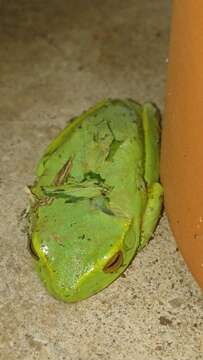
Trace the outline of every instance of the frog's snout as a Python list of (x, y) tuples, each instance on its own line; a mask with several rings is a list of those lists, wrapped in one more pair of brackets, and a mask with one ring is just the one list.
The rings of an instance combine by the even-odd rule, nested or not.
[(104, 272), (108, 273), (112, 273), (117, 271), (123, 264), (123, 254), (121, 250), (118, 251), (118, 252), (111, 257), (105, 265), (103, 269)]

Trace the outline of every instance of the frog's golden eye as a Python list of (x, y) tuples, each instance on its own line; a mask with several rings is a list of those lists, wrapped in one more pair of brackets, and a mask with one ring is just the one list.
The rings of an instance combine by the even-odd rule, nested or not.
[(28, 236), (28, 246), (27, 246), (29, 251), (31, 255), (35, 260), (39, 260), (39, 258), (38, 254), (37, 254), (35, 249), (34, 249), (31, 236)]
[(117, 253), (113, 255), (111, 259), (109, 260), (105, 266), (104, 265), (103, 271), (107, 273), (111, 273), (117, 271), (123, 263), (123, 255), (122, 251), (118, 251)]

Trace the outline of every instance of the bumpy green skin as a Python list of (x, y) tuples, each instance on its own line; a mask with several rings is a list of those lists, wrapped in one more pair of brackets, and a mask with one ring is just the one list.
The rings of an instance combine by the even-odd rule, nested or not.
[(160, 215), (162, 204), (163, 189), (159, 182), (159, 165), (160, 137), (159, 118), (156, 108), (148, 102), (142, 106), (131, 100), (106, 100), (69, 122), (67, 126), (50, 145), (39, 163), (37, 171), (37, 179), (31, 190), (36, 202), (32, 206), (29, 213), (32, 251), (37, 255), (36, 267), (40, 277), (51, 294), (61, 300), (71, 302), (87, 298), (106, 287), (124, 271), (138, 251), (148, 242), (154, 230)]

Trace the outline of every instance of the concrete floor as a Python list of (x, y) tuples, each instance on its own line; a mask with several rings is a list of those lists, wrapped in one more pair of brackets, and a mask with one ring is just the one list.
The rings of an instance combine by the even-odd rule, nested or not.
[(103, 360), (198, 360), (203, 359), (203, 299), (202, 294), (186, 268), (169, 229), (166, 217), (162, 218), (153, 240), (136, 258), (126, 273), (126, 278), (122, 277), (98, 295), (80, 303), (70, 305), (58, 302), (47, 294), (33, 270), (31, 258), (26, 249), (26, 236), (20, 214), (27, 204), (24, 186), (33, 182), (35, 165), (45, 147), (72, 116), (79, 113), (103, 97), (131, 97), (139, 101), (152, 100), (163, 110), (170, 9), (169, 0), (130, 0), (126, 2), (119, 0), (30, 1), (20, 0), (16, 1), (0, 1), (0, 169), (0, 216), (1, 220), (0, 235), (1, 260), (0, 265), (0, 320), (1, 326), (0, 359)]

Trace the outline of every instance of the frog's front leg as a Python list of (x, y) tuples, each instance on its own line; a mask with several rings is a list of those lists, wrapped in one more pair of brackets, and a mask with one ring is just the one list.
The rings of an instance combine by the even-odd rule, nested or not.
[(144, 134), (145, 158), (145, 163), (144, 176), (147, 188), (147, 202), (144, 214), (143, 214), (141, 230), (140, 248), (144, 247), (149, 240), (153, 233), (161, 213), (162, 206), (163, 200), (163, 188), (159, 182), (159, 173), (160, 151), (160, 120), (158, 112), (155, 106), (151, 103), (147, 103), (143, 105), (142, 119)]

